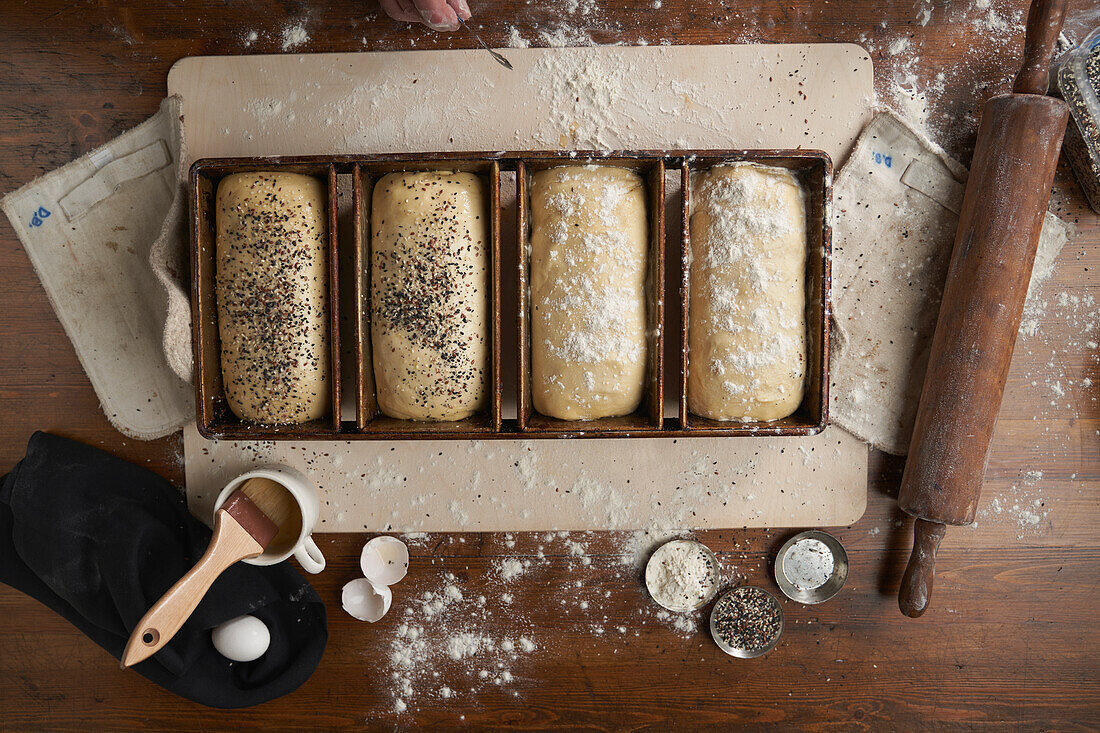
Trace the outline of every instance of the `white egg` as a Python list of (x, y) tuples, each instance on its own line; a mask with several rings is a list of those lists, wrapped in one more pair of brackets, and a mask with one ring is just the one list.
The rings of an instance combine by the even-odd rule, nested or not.
[(409, 556), (407, 545), (397, 538), (389, 536), (377, 536), (366, 543), (361, 554), (361, 568), (366, 578), (372, 581), (376, 585), (390, 586), (402, 580), (408, 572)]
[(270, 630), (260, 619), (250, 615), (243, 615), (222, 623), (213, 629), (211, 635), (213, 643), (218, 652), (231, 661), (240, 662), (248, 662), (258, 659), (268, 650), (270, 643)]
[(393, 595), (388, 587), (376, 585), (366, 578), (360, 578), (351, 581), (344, 586), (342, 592), (342, 605), (345, 611), (356, 619), (373, 623), (381, 619), (389, 610)]

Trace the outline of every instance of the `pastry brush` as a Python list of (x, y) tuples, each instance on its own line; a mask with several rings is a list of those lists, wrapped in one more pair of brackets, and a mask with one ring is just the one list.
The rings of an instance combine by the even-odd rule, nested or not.
[(218, 576), (226, 569), (240, 560), (260, 555), (276, 536), (279, 527), (244, 493), (245, 486), (232, 493), (215, 515), (215, 525), (211, 542), (197, 564), (165, 593), (142, 618), (134, 628), (122, 655), (121, 666), (125, 668), (143, 661), (164, 647), (185, 623)]

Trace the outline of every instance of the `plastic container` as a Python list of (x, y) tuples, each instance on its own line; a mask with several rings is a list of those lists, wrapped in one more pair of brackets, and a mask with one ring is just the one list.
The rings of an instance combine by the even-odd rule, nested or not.
[(1069, 53), (1058, 70), (1057, 85), (1060, 94), (1070, 107), (1071, 117), (1064, 140), (1063, 149), (1092, 209), (1100, 214), (1100, 28), (1096, 28), (1083, 42)]

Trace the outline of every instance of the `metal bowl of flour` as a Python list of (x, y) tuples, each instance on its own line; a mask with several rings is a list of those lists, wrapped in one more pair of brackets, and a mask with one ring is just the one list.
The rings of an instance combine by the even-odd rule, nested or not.
[[(795, 535), (785, 542), (777, 554), (774, 565), (774, 577), (781, 591), (790, 599), (805, 604), (817, 604), (829, 600), (837, 594), (845, 584), (849, 569), (848, 557), (844, 548), (834, 536), (819, 530), (810, 530)], [(831, 569), (824, 560), (826, 554), (832, 557)]]
[[(647, 588), (654, 601), (670, 611), (682, 613), (698, 610), (712, 601), (717, 594), (721, 581), (720, 567), (714, 553), (703, 544), (691, 540), (675, 539), (660, 546), (650, 557), (646, 567), (645, 580)], [(658, 578), (661, 566), (670, 553), (678, 549), (685, 549), (697, 553), (709, 568), (709, 582), (706, 587), (702, 587), (698, 597), (684, 598), (674, 600), (663, 599), (658, 586)]]

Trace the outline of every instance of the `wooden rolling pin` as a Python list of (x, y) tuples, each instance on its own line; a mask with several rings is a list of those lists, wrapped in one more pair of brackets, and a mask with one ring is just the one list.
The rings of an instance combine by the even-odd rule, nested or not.
[(899, 590), (899, 605), (905, 616), (918, 617), (927, 609), (932, 589), (937, 549), (948, 525), (969, 525), (974, 519), (988, 457), (988, 452), (1017, 334), (1068, 115), (1066, 103), (1047, 96), (1050, 60), (1063, 22), (1066, 0), (1033, 0), (1028, 17), (1023, 65), (1015, 80), (1012, 93), (991, 98), (984, 107), (906, 465), (899, 494), (899, 507), (916, 518), (914, 547)]

